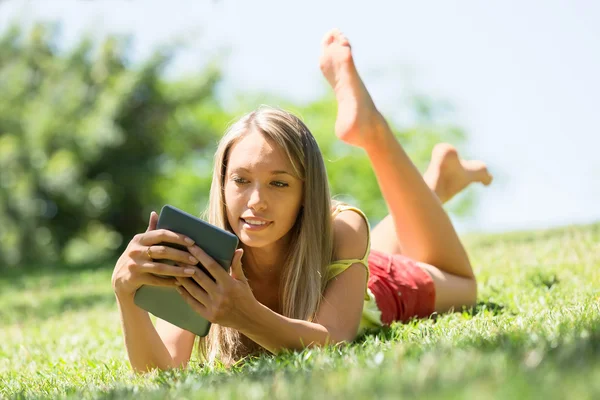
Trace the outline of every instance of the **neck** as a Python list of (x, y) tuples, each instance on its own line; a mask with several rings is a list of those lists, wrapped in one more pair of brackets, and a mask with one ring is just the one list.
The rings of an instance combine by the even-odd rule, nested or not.
[(265, 283), (278, 282), (285, 259), (283, 251), (277, 251), (274, 249), (258, 248), (244, 248), (244, 256), (242, 260), (242, 263), (244, 267), (244, 272), (249, 281), (256, 284)]
[(244, 246), (244, 255), (242, 261), (244, 268), (244, 272), (249, 281), (256, 285), (267, 284), (271, 285), (274, 284), (278, 287), (279, 282), (289, 248), (288, 240), (283, 239), (266, 247), (256, 248)]

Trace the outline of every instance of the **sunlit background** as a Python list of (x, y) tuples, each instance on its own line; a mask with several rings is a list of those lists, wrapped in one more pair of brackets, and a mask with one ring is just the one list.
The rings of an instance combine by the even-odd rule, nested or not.
[(0, 1), (0, 31), (15, 20), (25, 27), (40, 21), (59, 22), (62, 47), (67, 48), (87, 32), (100, 39), (108, 33), (131, 35), (133, 63), (148, 56), (157, 46), (181, 40), (185, 45), (167, 71), (167, 76), (176, 77), (199, 70), (208, 54), (221, 54), (225, 77), (218, 93), (225, 105), (231, 101), (234, 92), (267, 91), (298, 102), (307, 101), (322, 95), (327, 89), (318, 69), (319, 40), (330, 27), (340, 27), (351, 40), (358, 66), (377, 104), (387, 116), (402, 123), (405, 117), (399, 109), (406, 93), (424, 93), (449, 102), (456, 108), (455, 119), (468, 133), (468, 141), (458, 149), (464, 156), (485, 160), (497, 179), (490, 188), (476, 188), (480, 201), (470, 217), (456, 221), (459, 231), (500, 231), (538, 228), (600, 220), (600, 113), (597, 109), (600, 90), (600, 3), (591, 1), (500, 2), (328, 1), (307, 0), (300, 2), (223, 0), (208, 2), (186, 1)]

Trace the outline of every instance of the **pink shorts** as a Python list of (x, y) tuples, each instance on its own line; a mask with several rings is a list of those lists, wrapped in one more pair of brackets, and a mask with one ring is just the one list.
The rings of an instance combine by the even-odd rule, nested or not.
[(435, 288), (432, 278), (410, 258), (399, 254), (390, 254), (372, 250), (368, 259), (370, 273), (368, 287), (374, 295), (378, 307), (382, 314), (381, 318), (383, 325), (388, 325), (395, 321), (405, 322), (414, 317), (424, 318), (429, 316), (435, 311)]

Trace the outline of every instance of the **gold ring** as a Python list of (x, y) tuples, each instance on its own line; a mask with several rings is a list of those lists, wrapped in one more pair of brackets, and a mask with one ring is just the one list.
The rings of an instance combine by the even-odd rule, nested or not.
[(150, 260), (154, 260), (153, 259), (150, 253), (150, 247), (148, 247), (146, 252)]

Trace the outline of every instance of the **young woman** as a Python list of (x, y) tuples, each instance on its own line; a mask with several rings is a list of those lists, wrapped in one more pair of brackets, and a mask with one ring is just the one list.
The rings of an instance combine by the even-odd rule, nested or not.
[[(490, 183), (492, 179), (482, 162), (460, 160), (453, 146), (442, 144), (435, 146), (429, 168), (422, 178), (380, 115), (355, 68), (349, 43), (338, 30), (327, 33), (322, 43), (321, 70), (335, 92), (338, 104), (335, 132), (339, 139), (364, 149), (370, 160), (390, 214), (370, 232), (366, 218), (360, 210), (331, 200), (322, 156), (310, 131), (296, 116), (278, 109), (263, 107), (245, 116), (231, 127), (220, 142), (216, 153), (208, 216), (210, 222), (233, 232), (240, 238), (240, 244), (228, 273), (186, 237), (166, 230), (156, 230), (157, 214), (152, 212), (147, 232), (135, 236), (116, 264), (112, 280), (121, 316), (125, 342), (132, 367), (137, 371), (185, 366), (189, 361), (196, 336), (160, 319), (154, 327), (147, 313), (133, 303), (134, 292), (142, 285), (174, 286), (195, 310), (214, 324), (208, 336), (200, 339), (199, 350), (206, 361), (218, 359), (227, 365), (262, 348), (274, 353), (284, 349), (300, 349), (306, 346), (352, 341), (360, 330), (475, 304), (476, 282), (466, 252), (441, 204), (473, 182)], [(161, 241), (186, 245), (188, 252), (158, 245)], [(178, 267), (157, 263), (153, 259), (169, 259), (178, 262)], [(201, 262), (214, 277), (215, 282), (194, 265)]]

